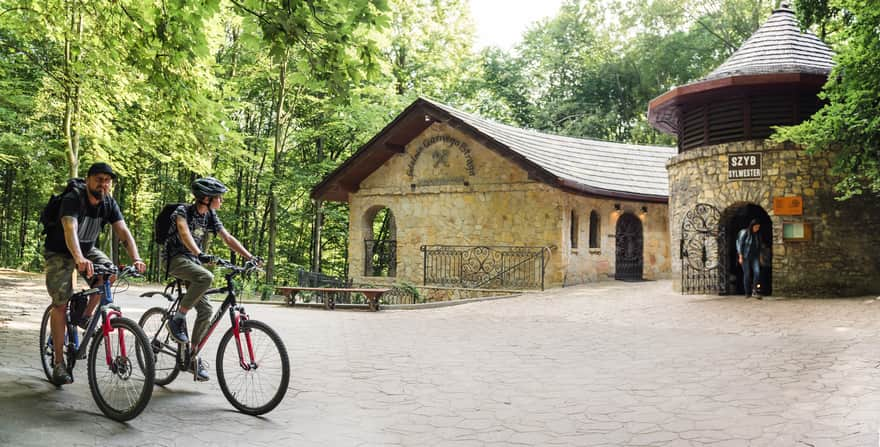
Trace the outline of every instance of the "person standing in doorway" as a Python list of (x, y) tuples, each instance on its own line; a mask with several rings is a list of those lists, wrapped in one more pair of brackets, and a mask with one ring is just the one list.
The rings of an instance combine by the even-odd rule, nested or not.
[(761, 251), (760, 224), (757, 219), (752, 219), (747, 227), (739, 231), (736, 242), (736, 247), (738, 255), (738, 262), (742, 267), (744, 275), (744, 282), (745, 296), (749, 297), (753, 295), (760, 298), (756, 289), (760, 276), (760, 257)]

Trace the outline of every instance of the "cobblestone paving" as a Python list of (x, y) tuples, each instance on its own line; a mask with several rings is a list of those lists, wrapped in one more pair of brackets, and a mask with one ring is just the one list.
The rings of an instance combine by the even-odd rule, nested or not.
[[(880, 417), (880, 302), (868, 296), (860, 299), (760, 301), (738, 297), (684, 296), (673, 293), (669, 282), (620, 283), (608, 282), (524, 295), (516, 298), (428, 310), (368, 312), (294, 309), (265, 305), (248, 305), (252, 317), (268, 323), (281, 333), (293, 361), (291, 386), (284, 403), (261, 419), (240, 414), (226, 402), (214, 380), (201, 385), (183, 374), (167, 388), (157, 388), (144, 414), (124, 425), (104, 418), (89, 395), (84, 361), (77, 365), (77, 382), (60, 390), (46, 382), (37, 357), (38, 320), (48, 302), (41, 277), (0, 272), (0, 445), (89, 445), (138, 446), (245, 445), (350, 446), (384, 445), (503, 446), (877, 446)], [(136, 317), (162, 300), (138, 298), (134, 289), (118, 298), (127, 317)], [(209, 344), (209, 352), (219, 340), (217, 333)], [(206, 358), (213, 364), (213, 350)]]

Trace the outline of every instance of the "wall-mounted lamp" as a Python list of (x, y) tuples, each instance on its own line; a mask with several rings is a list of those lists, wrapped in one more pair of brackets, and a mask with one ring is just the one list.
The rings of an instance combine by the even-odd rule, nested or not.
[(618, 203), (615, 203), (614, 206), (614, 210), (616, 211), (620, 211), (621, 207), (622, 206)]
[(429, 122), (433, 121), (433, 118), (429, 115), (425, 114), (424, 117), (425, 122)]
[(642, 206), (641, 209), (642, 213), (647, 213), (648, 211), (647, 206)]

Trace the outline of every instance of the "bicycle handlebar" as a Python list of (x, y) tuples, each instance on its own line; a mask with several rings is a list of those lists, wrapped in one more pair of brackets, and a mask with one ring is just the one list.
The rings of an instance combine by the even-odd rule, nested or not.
[(99, 275), (105, 275), (109, 276), (116, 275), (120, 278), (129, 277), (138, 277), (142, 276), (134, 266), (128, 266), (120, 270), (116, 266), (111, 263), (100, 264), (97, 263), (93, 264), (94, 272), (92, 278), (93, 279)]
[(231, 270), (230, 274), (232, 275), (241, 273), (248, 274), (255, 272), (261, 272), (265, 271), (259, 266), (259, 260), (250, 260), (246, 262), (242, 267), (232, 263), (228, 260), (220, 258), (217, 258), (216, 264), (228, 269)]

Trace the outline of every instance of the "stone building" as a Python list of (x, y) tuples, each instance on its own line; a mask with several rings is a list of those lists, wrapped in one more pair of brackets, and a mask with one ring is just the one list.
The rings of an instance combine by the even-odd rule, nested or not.
[(765, 294), (800, 295), (853, 295), (880, 292), (880, 209), (877, 197), (863, 197), (837, 202), (833, 188), (837, 180), (831, 170), (834, 154), (826, 152), (812, 155), (791, 144), (777, 144), (768, 140), (774, 126), (795, 124), (805, 120), (822, 106), (818, 94), (833, 66), (831, 49), (813, 34), (802, 31), (793, 11), (784, 4), (725, 62), (702, 80), (675, 88), (649, 103), (649, 121), (658, 129), (678, 136), (678, 154), (667, 163), (670, 193), (669, 201), (672, 273), (676, 287), (687, 293), (743, 293), (744, 289), (735, 250), (735, 235), (753, 218), (760, 220), (763, 243), (761, 284)]
[(666, 277), (670, 270), (666, 162), (675, 152), (675, 148), (629, 145), (543, 134), (503, 125), (424, 99), (418, 99), (313, 189), (312, 197), (318, 200), (340, 201), (349, 203), (349, 274), (356, 282), (397, 282), (457, 287), (532, 288), (559, 286), (609, 278), (633, 279)]

